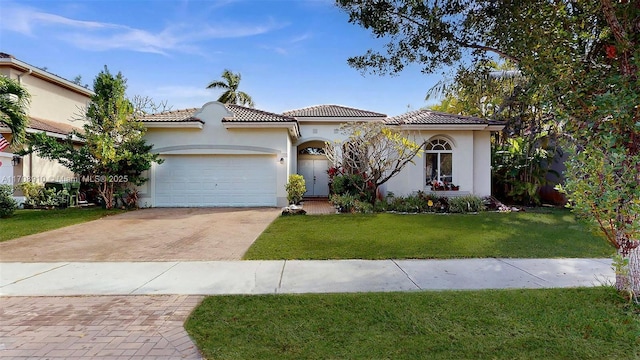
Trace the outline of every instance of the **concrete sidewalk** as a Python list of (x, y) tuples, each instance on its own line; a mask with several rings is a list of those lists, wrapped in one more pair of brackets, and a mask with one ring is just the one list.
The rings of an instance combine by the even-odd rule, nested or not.
[(613, 283), (615, 278), (610, 259), (489, 259), (423, 260), (390, 260), (258, 261), (171, 262), (41, 263), (0, 263), (0, 296), (59, 296), (82, 295), (193, 295), (305, 293), (434, 290), (459, 289), (538, 288), (593, 286)]

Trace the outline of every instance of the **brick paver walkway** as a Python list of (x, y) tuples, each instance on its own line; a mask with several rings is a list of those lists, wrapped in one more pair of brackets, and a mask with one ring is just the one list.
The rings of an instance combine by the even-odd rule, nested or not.
[(305, 199), (303, 202), (303, 208), (307, 213), (309, 215), (318, 215), (335, 214), (337, 210), (329, 203), (327, 199)]
[(96, 296), (74, 297), (0, 297), (0, 359), (127, 359), (131, 360), (142, 359), (158, 360), (163, 359), (202, 359), (195, 345), (184, 329), (184, 322), (195, 306), (202, 300), (203, 296), (173, 295), (160, 296)]

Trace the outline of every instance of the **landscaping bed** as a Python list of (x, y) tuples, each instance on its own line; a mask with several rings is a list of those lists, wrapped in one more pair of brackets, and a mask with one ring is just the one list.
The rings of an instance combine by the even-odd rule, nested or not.
[(614, 250), (603, 240), (592, 234), (566, 209), (543, 209), (533, 211), (505, 213), (483, 212), (476, 214), (343, 214), (320, 216), (281, 217), (272, 223), (260, 236), (246, 253), (243, 259), (385, 259), (474, 258), (497, 257), (520, 258), (573, 258), (610, 257)]

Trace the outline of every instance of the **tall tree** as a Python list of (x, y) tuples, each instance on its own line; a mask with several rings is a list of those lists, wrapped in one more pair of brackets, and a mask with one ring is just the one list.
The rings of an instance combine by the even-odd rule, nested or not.
[(213, 81), (206, 87), (210, 89), (217, 89), (217, 88), (225, 90), (220, 96), (217, 101), (227, 104), (233, 104), (246, 105), (250, 107), (254, 107), (254, 103), (251, 97), (247, 93), (238, 90), (241, 78), (241, 73), (234, 73), (226, 68), (221, 75), (222, 80)]
[(0, 76), (0, 125), (4, 125), (10, 129), (12, 133), (12, 143), (17, 144), (23, 143), (25, 139), (26, 129), (28, 126), (28, 121), (27, 108), (30, 100), (30, 96), (26, 89), (17, 81), (4, 76)]
[[(161, 161), (157, 154), (151, 154), (152, 145), (147, 144), (143, 137), (145, 133), (145, 126), (136, 118), (143, 113), (126, 96), (126, 80), (120, 72), (114, 76), (106, 66), (95, 79), (93, 85), (94, 94), (91, 98), (85, 116), (86, 121), (82, 132), (75, 132), (69, 136), (65, 142), (60, 142), (42, 133), (34, 134), (29, 138), (30, 151), (35, 151), (45, 158), (58, 161), (86, 181), (94, 183), (107, 208), (114, 206), (114, 195), (117, 191), (125, 189), (129, 184), (141, 185), (148, 180), (141, 175), (150, 168), (152, 163)], [(78, 140), (82, 145), (77, 147)]]
[(370, 50), (365, 55), (349, 58), (348, 63), (361, 70), (369, 69), (379, 73), (400, 72), (408, 63), (419, 62), (425, 72), (432, 72), (446, 65), (462, 64), (468, 56), (473, 60), (489, 60), (498, 56), (513, 62), (529, 81), (532, 89), (557, 120), (566, 123), (566, 130), (576, 150), (566, 174), (570, 195), (575, 202), (575, 210), (584, 215), (617, 250), (620, 259), (616, 287), (629, 291), (637, 299), (640, 294), (640, 106), (640, 83), (638, 73), (640, 66), (640, 2), (636, 0), (611, 1), (563, 0), (498, 1), (486, 0), (417, 1), (405, 0), (338, 0), (338, 5), (348, 13), (352, 22), (369, 29), (378, 37), (387, 39), (386, 54)]

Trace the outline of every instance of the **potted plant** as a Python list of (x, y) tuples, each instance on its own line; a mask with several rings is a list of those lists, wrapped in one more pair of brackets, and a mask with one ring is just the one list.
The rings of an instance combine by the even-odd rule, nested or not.
[(445, 188), (445, 183), (441, 181), (435, 180), (433, 180), (432, 185), (432, 190), (435, 191), (443, 191), (447, 188)]

